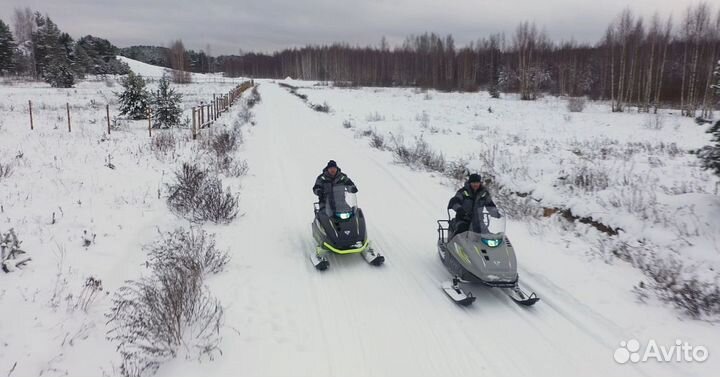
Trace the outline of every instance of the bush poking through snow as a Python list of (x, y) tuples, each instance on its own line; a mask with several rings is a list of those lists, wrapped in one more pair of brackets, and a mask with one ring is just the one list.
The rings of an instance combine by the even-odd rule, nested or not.
[(80, 309), (86, 312), (91, 304), (96, 300), (98, 296), (103, 290), (102, 281), (92, 276), (87, 278), (85, 282), (82, 290), (78, 296), (77, 300), (75, 304), (75, 309)]
[(172, 155), (174, 155), (176, 148), (177, 141), (173, 133), (165, 131), (167, 132), (159, 132), (155, 134), (151, 140), (151, 150), (155, 153), (157, 157)]
[(372, 113), (371, 113), (366, 116), (366, 121), (369, 122), (375, 122), (384, 121), (385, 119), (385, 117), (376, 111)]
[(154, 374), (162, 362), (182, 355), (188, 359), (214, 358), (215, 354), (219, 353), (220, 331), (223, 321), (223, 309), (219, 302), (211, 296), (203, 284), (201, 275), (195, 274), (178, 267), (169, 267), (163, 264), (163, 269), (158, 271), (151, 277), (129, 282), (115, 294), (108, 322), (111, 326), (108, 335), (109, 339), (118, 343), (118, 349), (122, 358), (120, 369), (122, 375), (128, 377), (148, 376)]
[(660, 131), (664, 128), (664, 117), (660, 114), (647, 114), (644, 122), (643, 123), (643, 127), (647, 129)]
[(238, 215), (238, 200), (228, 192), (223, 191), (221, 180), (215, 176), (211, 177), (208, 171), (192, 164), (184, 163), (180, 170), (176, 172), (176, 181), (168, 186), (170, 194), (167, 200), (169, 207), (177, 214), (193, 222), (211, 221), (217, 223), (229, 223)]
[(574, 166), (568, 174), (558, 179), (561, 181), (588, 192), (594, 192), (608, 189), (610, 181), (607, 172), (587, 165), (582, 165), (580, 166)]
[(164, 234), (162, 238), (149, 246), (149, 253), (150, 263), (153, 269), (160, 271), (178, 267), (195, 274), (204, 275), (212, 273), (213, 274), (221, 272), (229, 259), (228, 253), (216, 249), (215, 238), (213, 234), (208, 234), (202, 229), (195, 226), (189, 229), (179, 228), (171, 232)]
[(248, 106), (243, 106), (238, 112), (233, 124), (233, 128), (237, 131), (241, 129), (245, 124), (253, 124), (254, 120), (254, 114), (250, 110)]
[(384, 136), (380, 134), (373, 130), (371, 130), (369, 135), (370, 139), (369, 145), (373, 148), (381, 150), (385, 150), (387, 147), (385, 143), (385, 141)]
[(351, 129), (353, 127), (353, 123), (349, 120), (344, 120), (343, 123), (343, 127), (346, 129)]
[(585, 107), (586, 101), (584, 97), (570, 97), (567, 101), (567, 107), (568, 111), (573, 112), (581, 112), (583, 111)]
[(429, 171), (444, 172), (446, 167), (445, 159), (442, 153), (438, 153), (432, 150), (428, 143), (421, 137), (415, 137), (415, 146), (408, 146), (404, 145), (402, 138), (392, 138), (395, 144), (393, 148), (393, 153), (396, 161), (409, 166), (417, 168), (423, 168)]
[(0, 163), (0, 181), (11, 176), (13, 172), (12, 166), (10, 164), (4, 163)]
[(258, 90), (258, 85), (254, 86), (246, 102), (247, 106), (247, 108), (251, 108), (255, 106), (257, 104), (261, 102), (261, 97)]
[(23, 255), (27, 253), (20, 248), (21, 242), (18, 238), (14, 230), (12, 228), (6, 233), (0, 232), (0, 268), (6, 273), (11, 272), (23, 266), (32, 259)]
[(323, 102), (323, 104), (312, 104), (311, 107), (314, 110), (318, 112), (329, 113), (330, 111), (330, 106), (326, 103), (328, 102)]
[[(646, 286), (653, 289), (661, 300), (670, 303), (694, 319), (713, 319), (720, 315), (720, 287), (717, 278), (714, 283), (704, 282), (694, 275), (687, 276), (686, 271), (693, 270), (686, 267), (681, 260), (671, 256), (663, 258), (655, 252), (657, 246), (646, 240), (630, 243), (614, 238), (602, 240), (599, 247), (615, 256), (631, 263), (642, 271), (652, 280)], [(648, 293), (636, 288), (634, 292), (642, 297)]]

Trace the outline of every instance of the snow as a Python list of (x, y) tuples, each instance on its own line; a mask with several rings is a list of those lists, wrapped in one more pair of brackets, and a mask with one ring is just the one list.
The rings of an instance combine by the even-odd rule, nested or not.
[[(164, 74), (171, 75), (172, 70), (168, 68), (152, 65), (118, 55), (116, 58), (121, 61), (129, 65), (130, 69), (137, 74), (141, 75), (145, 78), (149, 78), (157, 80), (161, 78)], [(197, 73), (190, 73), (193, 82), (206, 82), (210, 83), (227, 82), (240, 82), (244, 80), (241, 78), (225, 78), (222, 73), (203, 74)]]
[[(571, 151), (575, 146), (606, 139), (620, 143), (642, 140), (656, 146), (671, 139), (683, 151), (706, 143), (703, 129), (674, 114), (665, 113), (663, 130), (643, 128), (644, 114), (610, 114), (603, 104), (589, 104), (584, 113), (567, 115), (562, 101), (547, 98), (531, 104), (510, 98), (497, 101), (480, 94), (430, 93), (430, 99), (410, 89), (340, 89), (297, 82), (312, 103), (328, 102), (331, 114), (318, 113), (271, 80), (257, 80), (263, 101), (254, 108), (256, 125), (245, 129), (245, 142), (236, 154), (250, 164), (249, 176), (222, 180), (240, 197), (240, 216), (228, 225), (205, 225), (232, 258), (225, 271), (208, 279), (209, 288), (226, 309), (221, 356), (212, 361), (176, 359), (161, 366), (157, 376), (352, 376), (439, 375), (544, 376), (567, 375), (606, 376), (705, 376), (720, 368), (720, 359), (712, 356), (704, 363), (671, 363), (615, 364), (612, 355), (621, 342), (631, 338), (671, 345), (677, 339), (708, 347), (711, 355), (720, 349), (720, 331), (713, 322), (691, 320), (653, 296), (641, 304), (630, 289), (648, 278), (631, 265), (595, 252), (599, 232), (587, 226), (573, 227), (556, 218), (508, 222), (508, 233), (519, 255), (521, 283), (542, 298), (533, 308), (521, 308), (499, 292), (481, 287), (469, 288), (478, 299), (471, 308), (456, 307), (444, 294), (440, 284), (449, 277), (436, 253), (436, 220), (446, 216), (445, 205), (456, 188), (437, 174), (412, 170), (394, 162), (391, 152), (372, 149), (352, 131), (371, 127), (386, 134), (403, 135), (407, 143), (420, 134), (450, 159), (476, 154), (471, 163), (480, 168), (477, 156), (491, 146), (514, 153), (496, 164), (522, 170), (505, 178), (512, 187), (556, 204), (572, 201), (573, 211), (596, 214), (600, 198), (613, 192), (572, 192), (554, 181), (559, 171), (573, 167), (582, 159)], [(157, 157), (151, 150), (145, 121), (127, 122), (122, 130), (104, 136), (104, 103), (116, 114), (115, 90), (102, 82), (82, 82), (74, 89), (52, 89), (40, 84), (0, 86), (0, 163), (12, 163), (13, 175), (0, 179), (0, 232), (13, 226), (33, 260), (26, 268), (0, 276), (0, 370), (13, 375), (119, 375), (119, 357), (113, 344), (105, 338), (111, 296), (99, 297), (86, 311), (73, 307), (86, 277), (99, 278), (109, 296), (127, 281), (147, 274), (145, 245), (157, 238), (159, 232), (188, 224), (168, 211), (163, 190), (179, 162), (199, 159), (198, 143), (189, 139), (189, 130), (171, 130), (179, 141), (175, 153)], [(331, 158), (357, 183), (371, 242), (387, 259), (382, 267), (369, 266), (359, 255), (330, 257), (330, 269), (321, 273), (312, 268), (307, 255), (314, 247), (310, 231), (314, 178)], [(696, 246), (679, 248), (696, 262), (716, 263), (719, 254), (712, 221), (720, 212), (717, 197), (711, 194), (716, 180), (698, 169), (684, 151), (673, 156), (656, 149), (646, 153), (662, 156), (664, 165), (652, 168), (643, 152), (632, 156), (638, 174), (657, 178), (659, 209), (672, 214), (685, 205), (695, 204), (694, 215), (676, 215), (684, 221), (697, 217), (697, 235), (689, 236)], [(668, 225), (645, 222), (634, 213), (600, 207), (614, 223), (637, 230), (664, 246)], [(236, 84), (206, 81), (177, 86), (184, 96), (184, 110)], [(73, 132), (68, 134), (62, 113), (68, 100), (73, 108)], [(422, 128), (415, 117), (426, 110), (437, 133)], [(26, 100), (33, 99), (36, 131), (29, 130)], [(137, 72), (151, 77), (161, 68), (137, 66)], [(219, 124), (232, 124), (238, 108), (222, 117)], [(602, 161), (622, 173), (620, 161)], [(345, 119), (353, 120), (355, 130), (342, 128)], [(386, 120), (366, 121), (373, 111)], [(684, 183), (693, 189), (671, 193)]]

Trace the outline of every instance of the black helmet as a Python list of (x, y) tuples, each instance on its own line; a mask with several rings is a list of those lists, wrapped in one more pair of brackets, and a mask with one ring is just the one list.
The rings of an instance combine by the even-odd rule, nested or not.
[(482, 183), (482, 178), (480, 174), (474, 173), (470, 175), (468, 181), (471, 183)]

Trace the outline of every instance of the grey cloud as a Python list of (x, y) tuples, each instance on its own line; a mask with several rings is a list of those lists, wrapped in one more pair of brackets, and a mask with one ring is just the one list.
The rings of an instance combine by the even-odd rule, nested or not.
[(518, 23), (525, 20), (532, 20), (545, 29), (553, 40), (598, 41), (608, 24), (626, 6), (647, 17), (656, 11), (663, 15), (674, 14), (676, 20), (693, 0), (604, 0), (600, 1), (550, 0), (541, 1), (525, 0), (296, 0), (218, 0), (205, 2), (194, 0), (2, 0), (0, 18), (10, 24), (14, 8), (27, 6), (48, 14), (66, 31), (75, 36), (91, 34), (107, 38), (119, 46), (138, 44), (166, 45), (173, 39), (182, 38), (190, 48), (200, 49), (210, 45), (214, 54), (235, 53), (239, 50), (268, 52), (287, 47), (342, 41), (358, 45), (377, 44), (383, 35), (392, 43), (399, 44), (406, 35), (432, 31), (442, 34), (453, 33), (459, 46), (494, 32), (510, 34)]

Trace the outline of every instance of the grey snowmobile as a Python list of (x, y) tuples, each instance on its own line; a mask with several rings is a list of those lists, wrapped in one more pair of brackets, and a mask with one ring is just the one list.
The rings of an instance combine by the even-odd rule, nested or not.
[[(448, 220), (438, 220), (438, 239), (437, 243), (439, 255), (443, 263), (452, 275), (453, 279), (442, 283), (442, 288), (450, 298), (458, 304), (466, 306), (475, 301), (476, 297), (462, 288), (461, 284), (468, 284), (477, 283), (500, 289), (517, 303), (526, 306), (530, 306), (536, 303), (539, 299), (535, 293), (528, 294), (519, 287), (519, 279), (516, 256), (513, 247), (505, 233), (506, 219), (501, 210), (489, 211), (485, 208), (478, 208), (473, 215), (469, 230), (458, 234), (454, 234), (454, 221)], [(450, 213), (448, 209), (448, 217), (450, 220)]]
[(349, 254), (361, 254), (366, 261), (372, 265), (380, 266), (386, 258), (373, 250), (368, 239), (363, 212), (357, 205), (356, 194), (351, 192), (348, 186), (340, 185), (334, 187), (332, 193), (328, 195), (322, 207), (319, 202), (314, 203), (314, 210), (315, 216), (312, 226), (313, 237), (317, 244), (315, 252), (310, 255), (311, 262), (319, 270), (324, 270), (329, 267), (328, 252), (344, 255)]

